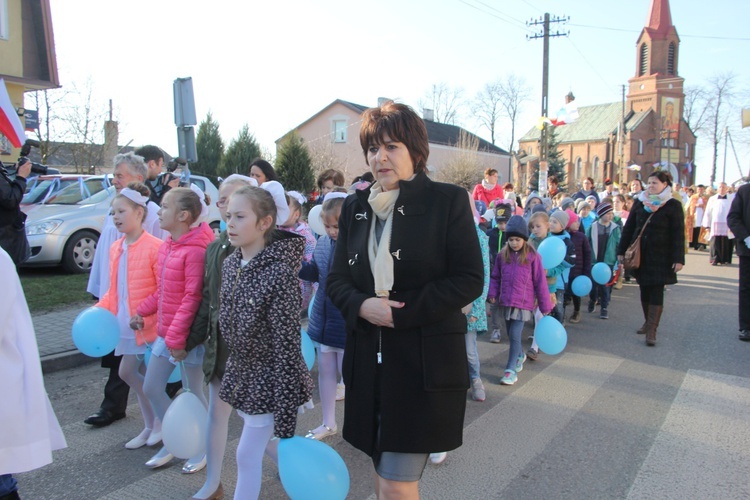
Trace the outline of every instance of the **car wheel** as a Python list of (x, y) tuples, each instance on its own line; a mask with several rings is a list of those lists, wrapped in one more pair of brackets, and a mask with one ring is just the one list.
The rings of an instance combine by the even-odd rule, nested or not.
[(88, 273), (91, 269), (98, 240), (98, 235), (93, 232), (84, 230), (74, 233), (68, 240), (64, 248), (61, 265), (66, 272), (74, 274), (81, 273)]
[(221, 229), (220, 222), (216, 221), (210, 223), (210, 227), (213, 231), (216, 238), (218, 238), (221, 232)]

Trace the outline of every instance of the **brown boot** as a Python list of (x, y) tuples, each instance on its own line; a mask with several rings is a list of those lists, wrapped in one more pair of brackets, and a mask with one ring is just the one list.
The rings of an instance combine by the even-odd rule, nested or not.
[(663, 306), (651, 305), (650, 304), (648, 312), (649, 312), (648, 319), (648, 327), (646, 331), (646, 345), (651, 346), (655, 346), (656, 342), (656, 332), (659, 325), (661, 316), (663, 311)]
[(649, 322), (648, 316), (649, 304), (648, 302), (641, 302), (644, 319), (645, 321), (643, 325), (635, 332), (638, 334), (645, 334), (647, 330)]

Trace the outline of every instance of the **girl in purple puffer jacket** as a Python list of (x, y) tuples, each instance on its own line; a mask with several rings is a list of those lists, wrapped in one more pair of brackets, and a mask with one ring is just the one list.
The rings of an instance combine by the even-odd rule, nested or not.
[(529, 235), (527, 223), (521, 216), (512, 216), (508, 222), (506, 229), (508, 242), (497, 256), (491, 276), (488, 296), (491, 303), (498, 302), (503, 316), (506, 322), (506, 330), (510, 340), (509, 356), (505, 371), (500, 383), (504, 385), (513, 385), (517, 380), (517, 373), (521, 371), (526, 357), (521, 348), (521, 336), (524, 323), (532, 318), (535, 302), (543, 314), (549, 314), (553, 308), (546, 280), (546, 273), (542, 266), (541, 257), (528, 242)]

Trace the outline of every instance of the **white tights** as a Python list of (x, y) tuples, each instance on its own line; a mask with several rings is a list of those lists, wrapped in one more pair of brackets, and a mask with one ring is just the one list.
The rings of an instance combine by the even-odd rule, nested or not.
[(262, 480), (262, 464), (264, 452), (276, 461), (278, 441), (272, 440), (274, 428), (273, 424), (260, 427), (254, 426), (249, 422), (252, 416), (240, 413), (245, 422), (237, 449), (237, 479), (234, 500), (254, 500), (258, 498), (260, 492)]
[(155, 412), (144, 391), (144, 376), (146, 368), (143, 362), (142, 356), (125, 354), (122, 358), (119, 369), (119, 375), (121, 379), (127, 383), (129, 387), (135, 391), (144, 422), (145, 429), (149, 430), (154, 429)]
[(343, 353), (335, 352), (323, 352), (319, 350), (318, 354), (319, 388), (323, 418), (323, 424), (332, 429), (336, 428), (335, 409), (338, 374), (341, 370), (343, 357)]
[(216, 491), (221, 481), (221, 474), (228, 435), (228, 424), (232, 409), (231, 405), (220, 399), (219, 395), (221, 380), (214, 376), (209, 383), (209, 396), (206, 453), (207, 460), (206, 473), (206, 481), (195, 497), (200, 498), (206, 498)]

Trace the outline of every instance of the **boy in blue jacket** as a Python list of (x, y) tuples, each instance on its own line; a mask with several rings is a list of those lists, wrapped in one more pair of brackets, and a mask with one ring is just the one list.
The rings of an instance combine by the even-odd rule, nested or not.
[[(607, 202), (601, 202), (597, 208), (598, 219), (592, 224), (587, 232), (587, 236), (591, 247), (593, 263), (605, 262), (614, 272), (617, 261), (617, 248), (620, 242), (622, 229), (618, 224), (613, 223), (614, 214), (612, 205)], [(600, 306), (600, 319), (608, 319), (608, 309), (611, 293), (611, 286), (603, 285), (593, 282), (593, 286), (590, 296), (588, 307), (590, 313), (594, 312), (598, 299)]]

